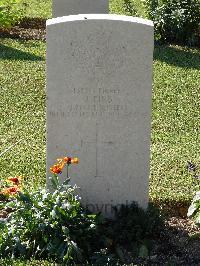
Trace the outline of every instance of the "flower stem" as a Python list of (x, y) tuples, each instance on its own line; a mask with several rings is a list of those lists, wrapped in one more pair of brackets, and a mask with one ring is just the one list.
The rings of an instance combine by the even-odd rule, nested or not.
[(67, 178), (69, 178), (69, 165), (67, 163)]

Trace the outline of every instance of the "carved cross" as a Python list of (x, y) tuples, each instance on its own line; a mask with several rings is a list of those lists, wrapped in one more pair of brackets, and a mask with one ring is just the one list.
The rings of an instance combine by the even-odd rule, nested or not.
[(102, 177), (99, 173), (98, 160), (99, 148), (98, 144), (101, 143), (109, 145), (111, 145), (115, 143), (112, 141), (106, 141), (100, 142), (99, 139), (98, 127), (98, 123), (96, 123), (96, 131), (94, 140), (84, 141), (86, 140), (81, 140), (81, 146), (83, 146), (85, 144), (95, 143), (96, 144), (95, 147), (95, 162), (96, 168), (95, 166), (96, 170), (95, 177)]

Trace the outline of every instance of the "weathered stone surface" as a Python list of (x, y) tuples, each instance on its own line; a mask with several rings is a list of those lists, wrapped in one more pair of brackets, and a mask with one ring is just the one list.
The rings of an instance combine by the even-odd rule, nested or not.
[(53, 18), (58, 17), (70, 15), (81, 14), (104, 14), (109, 13), (109, 4), (108, 0), (53, 0), (52, 8), (53, 14)]
[[(52, 19), (47, 22), (47, 173), (49, 177), (49, 166), (53, 164), (56, 158), (66, 155), (76, 156), (80, 158), (80, 164), (72, 168), (70, 175), (74, 183), (81, 187), (82, 202), (93, 211), (101, 211), (107, 216), (112, 216), (112, 206), (119, 204), (128, 204), (136, 200), (144, 209), (148, 202), (150, 137), (152, 78), (153, 44), (153, 25), (151, 21), (130, 17), (114, 15), (78, 15)], [(61, 179), (65, 178), (67, 172), (63, 172)]]

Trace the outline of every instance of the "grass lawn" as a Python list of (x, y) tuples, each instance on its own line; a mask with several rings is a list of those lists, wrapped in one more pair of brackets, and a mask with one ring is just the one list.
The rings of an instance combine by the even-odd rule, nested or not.
[(52, 14), (52, 1), (50, 0), (30, 0), (26, 0), (22, 1), (26, 4), (26, 17), (36, 17), (47, 18), (51, 18)]
[[(200, 78), (200, 51), (194, 49), (184, 48), (176, 46), (161, 46), (155, 48), (154, 61), (154, 78), (153, 101), (152, 128), (151, 161), (150, 194), (151, 198), (155, 199), (176, 201), (187, 200), (191, 199), (194, 193), (199, 187), (199, 181), (193, 178), (186, 169), (187, 161), (191, 161), (200, 166), (200, 148), (199, 144), (200, 140), (199, 130), (200, 104), (199, 102), (200, 94), (199, 82)], [(1, 100), (0, 111), (1, 115), (0, 120), (0, 153), (4, 152), (9, 147), (18, 141), (22, 141), (9, 151), (0, 157), (0, 169), (1, 178), (18, 175), (26, 176), (30, 186), (34, 186), (45, 182), (45, 43), (38, 41), (26, 41), (6, 39), (0, 39), (0, 75), (1, 85), (0, 94)]]
[[(168, 202), (185, 202), (190, 201), (196, 191), (200, 189), (200, 180), (194, 179), (187, 169), (187, 161), (193, 162), (197, 167), (197, 172), (200, 176), (200, 125), (199, 121), (200, 115), (200, 50), (172, 45), (170, 46), (156, 46), (154, 54), (154, 69), (153, 92), (151, 151), (150, 198), (155, 201)], [(45, 130), (45, 54), (46, 44), (41, 41), (29, 41), (6, 39), (0, 39), (0, 173), (1, 179), (17, 175), (24, 176), (29, 189), (45, 184), (45, 163), (46, 159)], [(51, 0), (24, 0), (27, 4), (26, 17), (51, 18)], [(58, 265), (49, 261), (0, 259), (0, 265), (37, 266)], [(128, 14), (122, 4), (123, 0), (110, 0), (110, 13)], [(140, 6), (140, 0), (134, 0), (138, 7), (138, 15), (143, 16), (145, 12)]]
[(199, 83), (200, 77), (200, 51), (198, 50), (173, 46), (167, 47), (159, 47), (155, 49), (154, 58), (154, 78), (153, 101), (152, 131), (151, 154), (151, 163), (150, 194), (152, 198), (167, 200), (173, 200), (177, 201), (190, 199), (193, 194), (199, 187), (200, 182), (191, 177), (186, 168), (187, 161), (191, 161), (200, 167), (200, 126), (199, 122), (200, 114), (200, 104), (199, 100), (200, 94), (200, 87)]
[(18, 141), (22, 141), (9, 152), (0, 157), (0, 172), (1, 178), (10, 176), (21, 175), (29, 177), (29, 181), (34, 185), (41, 181), (44, 183), (45, 162), (45, 115), (44, 111), (45, 105), (45, 43), (37, 41), (31, 41), (27, 42), (23, 41), (7, 39), (0, 39), (0, 97), (1, 101), (0, 108), (0, 153), (4, 152), (9, 147)]

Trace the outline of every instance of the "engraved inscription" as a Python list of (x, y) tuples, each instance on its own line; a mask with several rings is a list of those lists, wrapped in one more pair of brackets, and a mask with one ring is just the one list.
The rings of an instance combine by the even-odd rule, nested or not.
[(89, 117), (89, 118), (98, 117), (124, 117), (130, 115), (131, 112), (130, 107), (122, 102), (121, 98), (121, 93), (120, 89), (116, 89), (96, 88), (97, 89), (79, 87), (81, 88), (73, 88), (70, 94), (72, 98), (71, 103), (67, 103), (62, 106), (64, 107), (55, 108), (49, 112), (50, 116), (58, 118), (76, 117), (80, 117), (84, 118)]
[(89, 88), (74, 88), (73, 90), (74, 94), (100, 94), (98, 95), (108, 94), (113, 95), (114, 93), (114, 95), (118, 94), (118, 95), (120, 94), (120, 90), (118, 89), (109, 89), (99, 88), (95, 89)]

